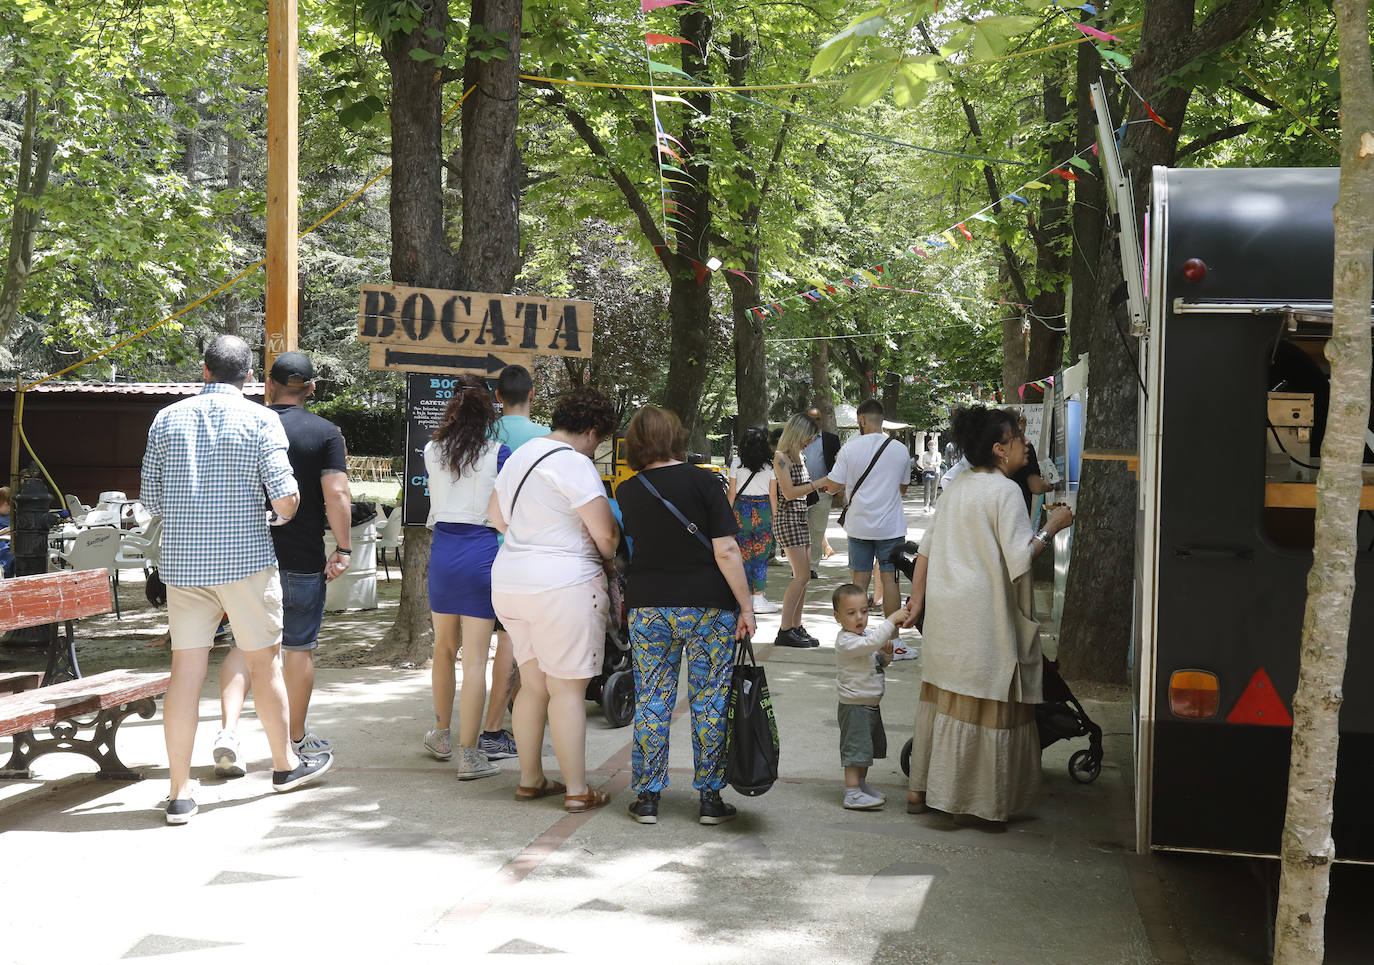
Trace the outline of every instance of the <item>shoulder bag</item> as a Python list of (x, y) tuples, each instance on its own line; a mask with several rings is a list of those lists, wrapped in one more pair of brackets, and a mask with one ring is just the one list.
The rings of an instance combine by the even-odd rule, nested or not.
[(839, 525), (843, 527), (847, 514), (848, 509), (853, 505), (853, 498), (859, 488), (873, 469), (885, 448), (894, 440), (889, 436), (878, 448), (867, 467), (846, 495), (846, 504), (839, 514), (838, 521)]
[(780, 753), (779, 736), (764, 669), (756, 664), (750, 640), (746, 637), (737, 644), (727, 700), (725, 766), (726, 780), (739, 794), (756, 797), (766, 792), (777, 781)]
[(702, 533), (697, 525), (689, 520), (675, 505), (662, 496), (659, 492), (646, 477), (642, 471), (636, 476), (649, 492), (661, 502), (686, 528), (689, 533), (693, 534), (706, 549), (713, 552), (711, 541)]

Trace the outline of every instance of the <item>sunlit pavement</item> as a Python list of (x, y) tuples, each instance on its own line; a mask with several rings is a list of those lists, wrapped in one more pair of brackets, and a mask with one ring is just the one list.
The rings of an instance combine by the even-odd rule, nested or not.
[[(673, 730), (672, 779), (657, 826), (639, 826), (627, 815), (631, 728), (611, 729), (589, 703), (588, 756), (594, 783), (617, 793), (609, 807), (583, 815), (565, 815), (556, 799), (517, 804), (515, 761), (490, 779), (459, 783), (454, 764), (432, 761), (419, 746), (431, 716), (427, 670), (321, 669), (310, 724), (338, 748), (338, 764), (319, 786), (284, 795), (271, 792), (266, 738), (251, 718), (240, 732), (250, 774), (232, 782), (215, 778), (209, 752), (218, 724), (217, 690), (207, 682), (195, 758), (200, 812), (187, 827), (166, 827), (160, 810), (167, 780), (160, 717), (125, 723), (118, 742), (125, 762), (149, 766), (144, 783), (109, 784), (81, 774), (94, 766), (67, 754), (40, 759), (35, 780), (0, 784), (0, 823), (10, 924), (0, 948), (0, 962), (104, 961), (148, 957), (167, 962), (277, 961), (306, 953), (337, 961), (446, 962), (535, 954), (569, 962), (914, 963), (1109, 963), (1245, 961), (1256, 938), (1218, 940), (1224, 957), (1190, 954), (1176, 931), (1154, 859), (1135, 858), (1128, 786), (1129, 708), (1125, 700), (1084, 702), (1107, 733), (1103, 776), (1091, 786), (1071, 782), (1065, 762), (1085, 741), (1057, 744), (1044, 753), (1045, 799), (1003, 835), (958, 828), (941, 815), (907, 815), (898, 752), (912, 729), (920, 660), (893, 664), (883, 707), (891, 752), (869, 775), (891, 802), (881, 813), (842, 809), (829, 593), (846, 575), (843, 537), (831, 517), (836, 556), (818, 564), (805, 622), (824, 644), (814, 650), (773, 650), (776, 616), (762, 618), (759, 653), (768, 671), (782, 742), (782, 780), (764, 796), (750, 799), (725, 791), (741, 817), (721, 827), (698, 825), (685, 706)], [(770, 567), (770, 598), (780, 601), (786, 570)], [(918, 498), (907, 505), (913, 539), (924, 524)]]

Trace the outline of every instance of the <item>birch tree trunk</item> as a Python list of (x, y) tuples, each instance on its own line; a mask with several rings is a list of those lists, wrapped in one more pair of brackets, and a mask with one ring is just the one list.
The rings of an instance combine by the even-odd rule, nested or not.
[(1362, 482), (1361, 465), (1368, 418), (1371, 368), (1370, 306), (1374, 273), (1370, 253), (1374, 246), (1374, 76), (1371, 72), (1369, 0), (1336, 0), (1341, 91), (1341, 171), (1339, 195), (1334, 211), (1333, 335), (1325, 351), (1331, 366), (1331, 399), (1318, 476), (1313, 567), (1309, 573), (1298, 685), (1293, 704), (1293, 729), (1274, 960), (1277, 965), (1319, 965), (1324, 955), (1324, 922), (1330, 867), (1335, 855), (1331, 832), (1339, 734), (1338, 723), (1346, 661), (1357, 548), (1356, 533)]

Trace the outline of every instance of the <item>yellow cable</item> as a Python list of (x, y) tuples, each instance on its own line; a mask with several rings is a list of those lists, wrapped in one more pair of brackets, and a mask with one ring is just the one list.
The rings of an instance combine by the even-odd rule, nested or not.
[(1270, 97), (1287, 111), (1305, 127), (1324, 141), (1334, 150), (1339, 151), (1339, 145), (1311, 124), (1280, 98), (1276, 93), (1257, 77), (1242, 63), (1229, 53), (1228, 58), (1239, 67), (1241, 71), (1263, 90)]

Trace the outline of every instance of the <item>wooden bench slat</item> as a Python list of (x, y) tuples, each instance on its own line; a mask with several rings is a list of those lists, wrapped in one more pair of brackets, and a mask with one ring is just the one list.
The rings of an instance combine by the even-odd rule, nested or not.
[(113, 608), (109, 577), (105, 570), (50, 573), (0, 580), (0, 631), (60, 622), (108, 612)]
[(165, 693), (170, 680), (170, 673), (126, 670), (112, 670), (96, 675), (10, 695), (0, 696), (0, 736), (6, 736), (32, 729), (49, 726), (61, 719), (97, 713), (101, 710)]
[(44, 675), (40, 672), (19, 671), (13, 672), (0, 673), (0, 694), (7, 694), (18, 693), (39, 686)]

